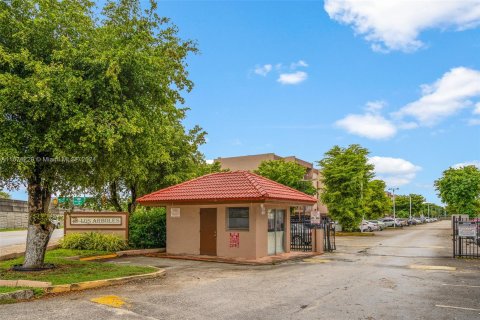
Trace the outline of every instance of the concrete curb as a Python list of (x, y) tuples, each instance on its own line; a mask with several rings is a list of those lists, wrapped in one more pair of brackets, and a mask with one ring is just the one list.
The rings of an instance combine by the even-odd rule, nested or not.
[(158, 248), (156, 249), (139, 249), (129, 250), (119, 251), (112, 254), (103, 255), (95, 256), (80, 257), (78, 256), (68, 258), (70, 259), (84, 261), (91, 261), (98, 260), (113, 259), (118, 257), (127, 256), (145, 255), (149, 254), (158, 253), (162, 253), (166, 251), (165, 248)]
[(0, 286), (13, 287), (25, 287), (42, 288), (46, 288), (52, 285), (51, 282), (34, 281), (30, 280), (1, 280), (0, 278)]
[(162, 277), (166, 274), (166, 269), (159, 269), (152, 273), (116, 278), (82, 282), (69, 284), (67, 284), (50, 286), (45, 288), (45, 293), (50, 293), (50, 294), (84, 290), (88, 289), (97, 288), (127, 283), (131, 281), (137, 280), (150, 279)]
[(0, 301), (11, 300), (26, 300), (31, 299), (34, 295), (34, 294), (33, 290), (27, 289), (23, 290), (19, 290), (11, 292), (5, 293), (1, 293), (0, 296)]
[[(24, 256), (25, 252), (15, 252), (13, 253), (8, 254), (1, 256), (0, 257), (0, 261), (3, 261), (18, 258)], [(61, 246), (58, 244), (55, 244), (47, 246), (47, 250), (51, 250), (59, 248)]]
[(161, 253), (166, 252), (166, 248), (156, 248), (154, 249), (139, 249), (129, 250), (119, 251), (115, 253), (120, 257), (123, 256), (142, 255), (144, 254)]

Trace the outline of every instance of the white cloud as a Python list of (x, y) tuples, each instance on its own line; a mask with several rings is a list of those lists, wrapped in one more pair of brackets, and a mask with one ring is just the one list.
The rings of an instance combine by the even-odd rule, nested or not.
[(473, 112), (475, 114), (480, 115), (480, 102), (476, 104)]
[(425, 45), (418, 38), (419, 34), (428, 29), (438, 29), (442, 30), (451, 29), (458, 31), (477, 27), (480, 23), (480, 0), (454, 0), (450, 1), (428, 0), (419, 1), (405, 0), (325, 0), (325, 9), (331, 18), (343, 24), (351, 25), (356, 34), (362, 35), (368, 41), (372, 43), (372, 49), (378, 51), (398, 50), (408, 52), (414, 51)]
[(290, 73), (284, 73), (280, 74), (278, 79), (276, 80), (282, 84), (287, 85), (293, 85), (298, 84), (306, 80), (308, 76), (309, 75), (305, 72), (301, 71), (296, 71), (298, 72)]
[(475, 119), (476, 118), (472, 119), (469, 119), (467, 123), (469, 124), (467, 125), (474, 126), (480, 125), (480, 119)]
[(374, 156), (369, 158), (369, 163), (373, 164), (375, 168), (374, 170), (376, 174), (377, 178), (384, 180), (388, 186), (393, 187), (397, 187), (408, 184), (416, 177), (416, 173), (422, 169), (418, 166), (406, 160), (398, 158)]
[(478, 167), (480, 170), (480, 160), (472, 160), (474, 161), (470, 161), (462, 163), (458, 163), (452, 166), (452, 167), (457, 169), (462, 167), (469, 166), (473, 165), (474, 166)]
[(294, 70), (300, 67), (308, 67), (308, 64), (303, 60), (298, 60), (300, 61), (291, 63), (290, 67), (293, 71)]
[(372, 139), (387, 139), (392, 137), (397, 133), (397, 129), (393, 123), (379, 114), (380, 110), (386, 105), (384, 101), (373, 101), (367, 103), (365, 108), (366, 112), (365, 114), (350, 114), (335, 123), (338, 127), (342, 128), (348, 132), (353, 134)]
[(431, 126), (437, 123), (443, 119), (456, 113), (462, 109), (473, 105), (471, 99), (480, 98), (480, 72), (476, 70), (461, 67), (451, 69), (446, 73), (441, 78), (431, 85), (422, 85), (422, 97), (416, 101), (408, 104), (402, 108), (396, 115), (400, 117), (408, 116), (412, 116), (423, 125)]
[(213, 164), (214, 162), (214, 160), (212, 159), (207, 159), (206, 162), (208, 164)]
[(258, 75), (265, 76), (272, 70), (272, 65), (270, 64), (266, 64), (262, 66), (258, 66), (254, 69), (254, 73)]

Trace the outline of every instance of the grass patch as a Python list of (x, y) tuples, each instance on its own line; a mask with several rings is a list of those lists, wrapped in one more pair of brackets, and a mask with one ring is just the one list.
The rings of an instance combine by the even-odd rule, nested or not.
[(43, 271), (31, 272), (19, 272), (10, 270), (12, 266), (23, 262), (23, 257), (11, 260), (0, 262), (0, 279), (9, 280), (30, 280), (51, 282), (53, 285), (66, 284), (81, 282), (129, 276), (154, 272), (156, 269), (151, 267), (118, 265), (118, 264), (98, 262), (92, 262), (66, 259), (67, 257), (78, 256), (82, 257), (89, 256), (109, 254), (109, 252), (88, 250), (79, 250), (59, 249), (47, 251), (45, 259), (45, 263), (54, 263), (58, 268)]
[(0, 232), (18, 231), (28, 230), (25, 228), (6, 228), (4, 229), (0, 229)]

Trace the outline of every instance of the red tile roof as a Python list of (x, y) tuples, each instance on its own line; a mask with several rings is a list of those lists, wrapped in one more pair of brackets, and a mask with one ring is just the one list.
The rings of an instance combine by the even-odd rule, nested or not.
[(214, 202), (249, 201), (259, 201), (272, 200), (287, 201), (295, 203), (305, 203), (312, 204), (318, 201), (313, 197), (248, 171), (235, 171), (233, 172), (223, 172), (210, 174), (163, 189), (157, 191), (137, 199), (138, 202), (145, 205), (158, 203), (199, 202), (209, 203)]

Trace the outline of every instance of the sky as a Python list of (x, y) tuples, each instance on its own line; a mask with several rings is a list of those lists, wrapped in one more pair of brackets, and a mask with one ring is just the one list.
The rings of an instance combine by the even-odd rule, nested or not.
[[(480, 43), (480, 1), (400, 0), (254, 1), (160, 1), (157, 14), (170, 18), (178, 27), (182, 38), (196, 40), (201, 53), (188, 58), (188, 69), (195, 86), (191, 93), (183, 93), (190, 111), (184, 125), (191, 127), (198, 124), (208, 132), (207, 142), (201, 149), (207, 159), (273, 152), (281, 156), (294, 156), (312, 162), (322, 159), (325, 152), (335, 145), (359, 144), (370, 150), (370, 160), (375, 166), (376, 176), (386, 181), (389, 187), (398, 187), (398, 194), (418, 193), (424, 195), (428, 201), (440, 204), (433, 183), (448, 167), (469, 164), (480, 165)], [(25, 198), (25, 194), (20, 191), (14, 194), (14, 198)]]

